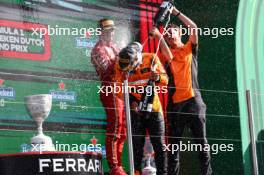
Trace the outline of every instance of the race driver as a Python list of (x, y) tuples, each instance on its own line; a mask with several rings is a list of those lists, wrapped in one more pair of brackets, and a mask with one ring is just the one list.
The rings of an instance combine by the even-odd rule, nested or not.
[(125, 78), (124, 74), (128, 75), (128, 81), (130, 90), (129, 95), (131, 114), (132, 139), (133, 145), (134, 159), (135, 175), (141, 174), (141, 164), (143, 156), (143, 149), (145, 141), (146, 130), (148, 130), (150, 137), (151, 142), (153, 146), (155, 154), (155, 162), (157, 170), (157, 175), (167, 175), (167, 153), (163, 151), (163, 147), (165, 143), (165, 132), (164, 119), (162, 113), (162, 109), (157, 93), (153, 93), (154, 97), (151, 112), (141, 111), (139, 106), (143, 92), (139, 92), (139, 89), (145, 88), (147, 84), (150, 79), (158, 85), (164, 85), (166, 88), (168, 81), (167, 76), (164, 69), (160, 62), (158, 57), (152, 53), (142, 53), (142, 47), (140, 43), (134, 42), (121, 50), (119, 54), (119, 64), (116, 65), (115, 70), (115, 82), (121, 84)]
[[(126, 175), (126, 174), (122, 166), (122, 154), (124, 142), (126, 138), (126, 131), (124, 113), (124, 104), (122, 99), (117, 98), (115, 93), (103, 93), (106, 91), (100, 91), (100, 99), (104, 107), (106, 114), (107, 119), (106, 132), (106, 138), (105, 142), (106, 146), (106, 156), (110, 170), (109, 174), (112, 175)], [(119, 50), (113, 42), (114, 33), (115, 27), (114, 21), (110, 19), (103, 19), (99, 21), (99, 25), (101, 29), (101, 34), (99, 40), (96, 44), (91, 53), (91, 61), (95, 68), (97, 73), (100, 78), (102, 87), (106, 87), (113, 86), (112, 77), (113, 79), (113, 72), (114, 66), (117, 61), (117, 57)]]

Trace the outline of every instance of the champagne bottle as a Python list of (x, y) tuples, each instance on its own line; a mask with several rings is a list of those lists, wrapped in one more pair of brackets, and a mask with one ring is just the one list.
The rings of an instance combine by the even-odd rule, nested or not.
[(153, 103), (155, 94), (155, 88), (154, 90), (155, 84), (155, 82), (154, 81), (150, 79), (148, 82), (146, 87), (145, 88), (144, 94), (142, 95), (141, 100), (139, 104), (139, 111), (144, 112), (152, 112)]
[(170, 10), (173, 6), (173, 0), (167, 0), (166, 2), (166, 0), (160, 5), (159, 9), (154, 18), (154, 26), (158, 27), (162, 25), (163, 23), (167, 22), (170, 18)]

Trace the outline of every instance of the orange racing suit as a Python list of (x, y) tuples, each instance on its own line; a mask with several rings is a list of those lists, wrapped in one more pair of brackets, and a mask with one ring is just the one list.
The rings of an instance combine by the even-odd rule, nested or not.
[[(143, 149), (145, 141), (146, 130), (148, 130), (150, 137), (155, 153), (155, 161), (157, 169), (157, 175), (167, 175), (167, 153), (163, 151), (163, 144), (165, 144), (165, 132), (164, 119), (162, 113), (162, 107), (157, 93), (155, 93), (152, 111), (149, 114), (136, 112), (135, 110), (131, 110), (131, 124), (133, 137), (132, 138), (133, 144), (134, 158), (134, 162), (135, 170), (141, 171), (141, 165), (143, 154)], [(159, 58), (152, 53), (143, 53), (143, 58), (142, 63), (133, 70), (129, 72), (128, 81), (129, 87), (129, 91), (130, 107), (134, 103), (139, 104), (142, 94), (142, 90), (146, 86), (149, 79), (151, 75), (152, 66), (152, 62), (154, 58), (154, 66), (156, 66), (156, 72), (159, 76), (159, 81), (156, 82), (157, 86), (155, 86), (156, 91), (165, 91), (162, 87), (163, 85), (166, 89), (168, 81), (167, 76), (163, 67), (159, 60)], [(120, 87), (124, 79), (124, 73), (119, 69), (119, 65), (116, 63), (115, 72), (115, 81)], [(123, 98), (122, 93), (118, 93), (119, 98)]]

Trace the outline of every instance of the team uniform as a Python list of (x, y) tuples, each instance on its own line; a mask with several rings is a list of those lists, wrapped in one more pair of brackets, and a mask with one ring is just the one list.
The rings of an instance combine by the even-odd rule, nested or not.
[[(159, 98), (157, 94), (155, 94), (154, 99), (152, 111), (147, 115), (144, 113), (138, 113), (131, 109), (131, 120), (132, 132), (133, 136), (132, 139), (133, 143), (134, 161), (135, 170), (141, 172), (141, 164), (143, 156), (143, 151), (145, 140), (146, 130), (148, 130), (150, 137), (151, 142), (153, 146), (155, 153), (155, 161), (157, 169), (157, 175), (167, 175), (167, 153), (163, 149), (163, 144), (165, 144), (165, 132), (164, 119), (162, 113), (162, 107)], [(134, 70), (130, 71), (128, 79), (129, 87), (136, 87), (136, 89), (140, 87), (145, 87), (151, 75), (151, 63), (155, 57), (154, 63), (157, 67), (156, 71), (160, 78), (158, 82), (155, 83), (158, 85), (162, 85), (167, 86), (168, 81), (166, 73), (161, 64), (158, 57), (151, 53), (143, 53), (142, 63), (135, 68)], [(141, 99), (142, 93), (132, 91), (129, 95), (130, 105), (136, 102), (138, 105)], [(123, 82), (122, 72), (119, 68), (119, 65), (116, 65), (116, 74), (115, 78), (116, 82)], [(121, 94), (118, 95), (122, 98)]]
[[(119, 98), (117, 98), (115, 93), (108, 94), (100, 92), (100, 99), (104, 107), (106, 114), (107, 118), (106, 135), (106, 155), (109, 166), (111, 168), (118, 166), (122, 167), (122, 162), (121, 160), (123, 147), (126, 136), (125, 116), (124, 111), (124, 102)], [(105, 86), (113, 86), (114, 68), (119, 50), (114, 43), (107, 44), (104, 41), (100, 40), (95, 46), (92, 51), (91, 56), (91, 61), (95, 67), (96, 71), (100, 78), (102, 87)]]
[[(168, 75), (169, 77), (169, 82), (168, 86), (169, 92), (169, 98), (168, 111), (167, 118), (168, 116), (169, 134), (169, 143), (174, 144), (179, 144), (183, 134), (184, 128), (188, 126), (191, 130), (196, 144), (201, 144), (203, 148), (205, 143), (207, 145), (206, 132), (206, 121), (205, 123), (206, 106), (202, 99), (201, 94), (198, 87), (198, 66), (197, 53), (198, 49), (197, 45), (192, 44), (190, 40), (181, 48), (171, 49), (172, 54), (174, 57), (169, 66), (163, 61)], [(199, 156), (203, 175), (208, 175), (212, 173), (210, 162), (210, 155), (209, 151), (201, 151)], [(178, 175), (180, 170), (179, 157), (179, 151), (173, 154), (169, 154), (169, 162), (168, 166), (170, 175)], [(165, 60), (165, 58), (161, 57), (162, 60)]]

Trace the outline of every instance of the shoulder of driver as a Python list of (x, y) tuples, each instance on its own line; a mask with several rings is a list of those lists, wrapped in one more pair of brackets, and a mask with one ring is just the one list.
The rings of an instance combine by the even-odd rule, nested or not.
[(155, 57), (155, 59), (159, 59), (159, 58), (156, 54), (152, 53), (142, 53), (143, 62), (149, 60), (153, 60)]
[(143, 53), (142, 55), (143, 59), (142, 60), (142, 64), (149, 65), (150, 67), (152, 63), (156, 64), (159, 68), (161, 65), (160, 59), (159, 58), (156, 54), (152, 53)]

